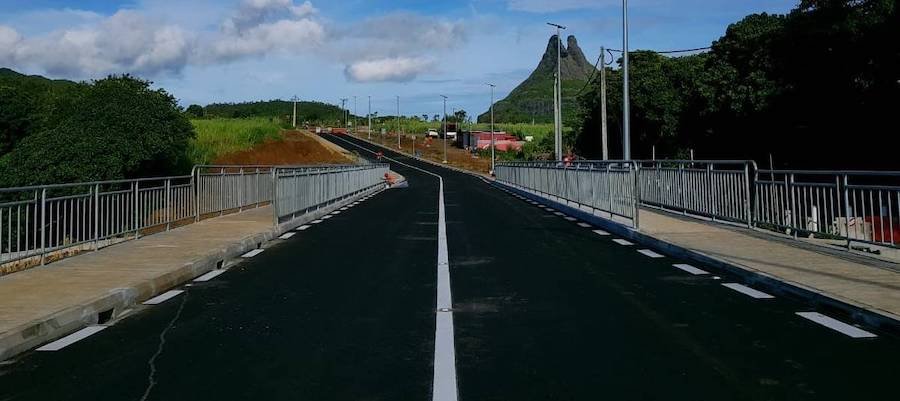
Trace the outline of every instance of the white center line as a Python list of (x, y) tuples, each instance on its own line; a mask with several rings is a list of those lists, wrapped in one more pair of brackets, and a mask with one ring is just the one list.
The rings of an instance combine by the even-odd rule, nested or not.
[(288, 232), (278, 237), (281, 239), (288, 239), (295, 235), (297, 233), (293, 232)]
[(256, 256), (264, 251), (263, 249), (255, 249), (246, 253), (241, 256), (243, 258), (251, 258)]
[(183, 293), (183, 290), (171, 290), (143, 302), (144, 305), (157, 305)]
[(642, 254), (651, 258), (662, 258), (665, 256), (648, 249), (642, 249), (637, 251)]
[(218, 269), (207, 272), (206, 274), (205, 274), (198, 277), (193, 280), (195, 282), (205, 282), (210, 280), (222, 274), (227, 271), (224, 269)]
[(603, 230), (597, 229), (592, 231), (594, 232), (594, 233), (601, 236), (606, 236), (611, 235), (607, 232)]
[(707, 271), (700, 269), (688, 264), (674, 264), (673, 266), (681, 270), (694, 275), (702, 275), (709, 274)]
[(874, 338), (878, 336), (873, 333), (860, 329), (856, 327), (816, 312), (797, 312), (796, 314), (802, 317), (841, 333), (854, 338)]
[(771, 299), (776, 298), (769, 294), (754, 289), (738, 283), (723, 283), (722, 285), (733, 290), (756, 299)]
[(74, 343), (90, 336), (107, 328), (107, 326), (99, 325), (93, 325), (84, 328), (69, 335), (50, 343), (36, 349), (36, 351), (57, 351), (66, 347)]
[(620, 245), (627, 246), (635, 245), (633, 243), (624, 239), (613, 239), (614, 242)]

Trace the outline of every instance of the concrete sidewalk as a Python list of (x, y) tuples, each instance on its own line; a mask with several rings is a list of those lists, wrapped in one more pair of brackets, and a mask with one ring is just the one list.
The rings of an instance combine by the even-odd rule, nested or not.
[(271, 205), (205, 220), (161, 233), (126, 242), (24, 271), (0, 277), (0, 361), (104, 319), (116, 318), (133, 305), (223, 265), (227, 261), (259, 247), (286, 231), (330, 212), (379, 189), (372, 189), (274, 228)]
[(844, 303), (865, 309), (896, 321), (900, 321), (900, 272), (896, 264), (786, 239), (752, 230), (677, 216), (666, 213), (643, 209), (640, 213), (640, 227), (639, 232), (671, 245), (668, 249), (682, 248), (741, 268)]

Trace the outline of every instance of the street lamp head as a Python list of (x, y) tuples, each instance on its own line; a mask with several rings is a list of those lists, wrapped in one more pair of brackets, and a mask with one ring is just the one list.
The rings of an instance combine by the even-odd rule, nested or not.
[(555, 27), (559, 29), (563, 29), (563, 30), (567, 29), (566, 26), (563, 26), (558, 24), (547, 22), (547, 26), (548, 25)]

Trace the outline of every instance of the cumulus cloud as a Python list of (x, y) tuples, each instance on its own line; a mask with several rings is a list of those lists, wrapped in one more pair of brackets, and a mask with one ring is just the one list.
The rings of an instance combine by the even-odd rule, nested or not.
[(321, 23), (311, 18), (317, 11), (308, 1), (298, 6), (293, 5), (293, 0), (244, 0), (237, 13), (223, 22), (221, 35), (211, 43), (208, 53), (204, 53), (201, 57), (211, 62), (226, 61), (252, 56), (262, 55), (275, 51), (301, 50), (316, 47), (322, 43), (326, 35), (325, 29)]
[(0, 63), (9, 63), (13, 62), (14, 53), (18, 46), (18, 44), (21, 38), (17, 31), (9, 27), (0, 24)]
[(419, 58), (399, 57), (360, 61), (347, 66), (345, 73), (349, 80), (360, 82), (371, 82), (376, 81), (381, 82), (386, 81), (399, 82), (410, 81), (420, 74), (431, 69), (435, 64), (434, 60), (425, 57)]

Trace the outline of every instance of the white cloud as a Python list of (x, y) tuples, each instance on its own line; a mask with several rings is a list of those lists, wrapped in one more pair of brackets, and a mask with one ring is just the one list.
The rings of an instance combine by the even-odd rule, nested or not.
[(435, 65), (434, 61), (428, 58), (419, 58), (397, 57), (395, 58), (386, 58), (356, 62), (348, 66), (345, 71), (346, 76), (350, 79), (357, 82), (381, 82), (385, 81), (400, 82), (408, 81), (413, 79), (420, 74), (429, 70)]
[(0, 25), (0, 63), (12, 63), (16, 47), (17, 48), (21, 38), (17, 31), (9, 27)]
[(281, 51), (300, 50), (317, 46), (322, 43), (325, 37), (325, 31), (322, 25), (317, 22), (307, 19), (299, 20), (282, 20), (253, 27), (232, 35), (225, 35), (212, 44), (211, 53), (207, 57), (213, 61), (227, 61), (245, 57), (261, 55), (274, 51)]
[(507, 5), (510, 10), (521, 11), (536, 13), (542, 13), (602, 8), (608, 6), (621, 5), (621, 0), (556, 0), (552, 1), (544, 0), (508, 0)]

